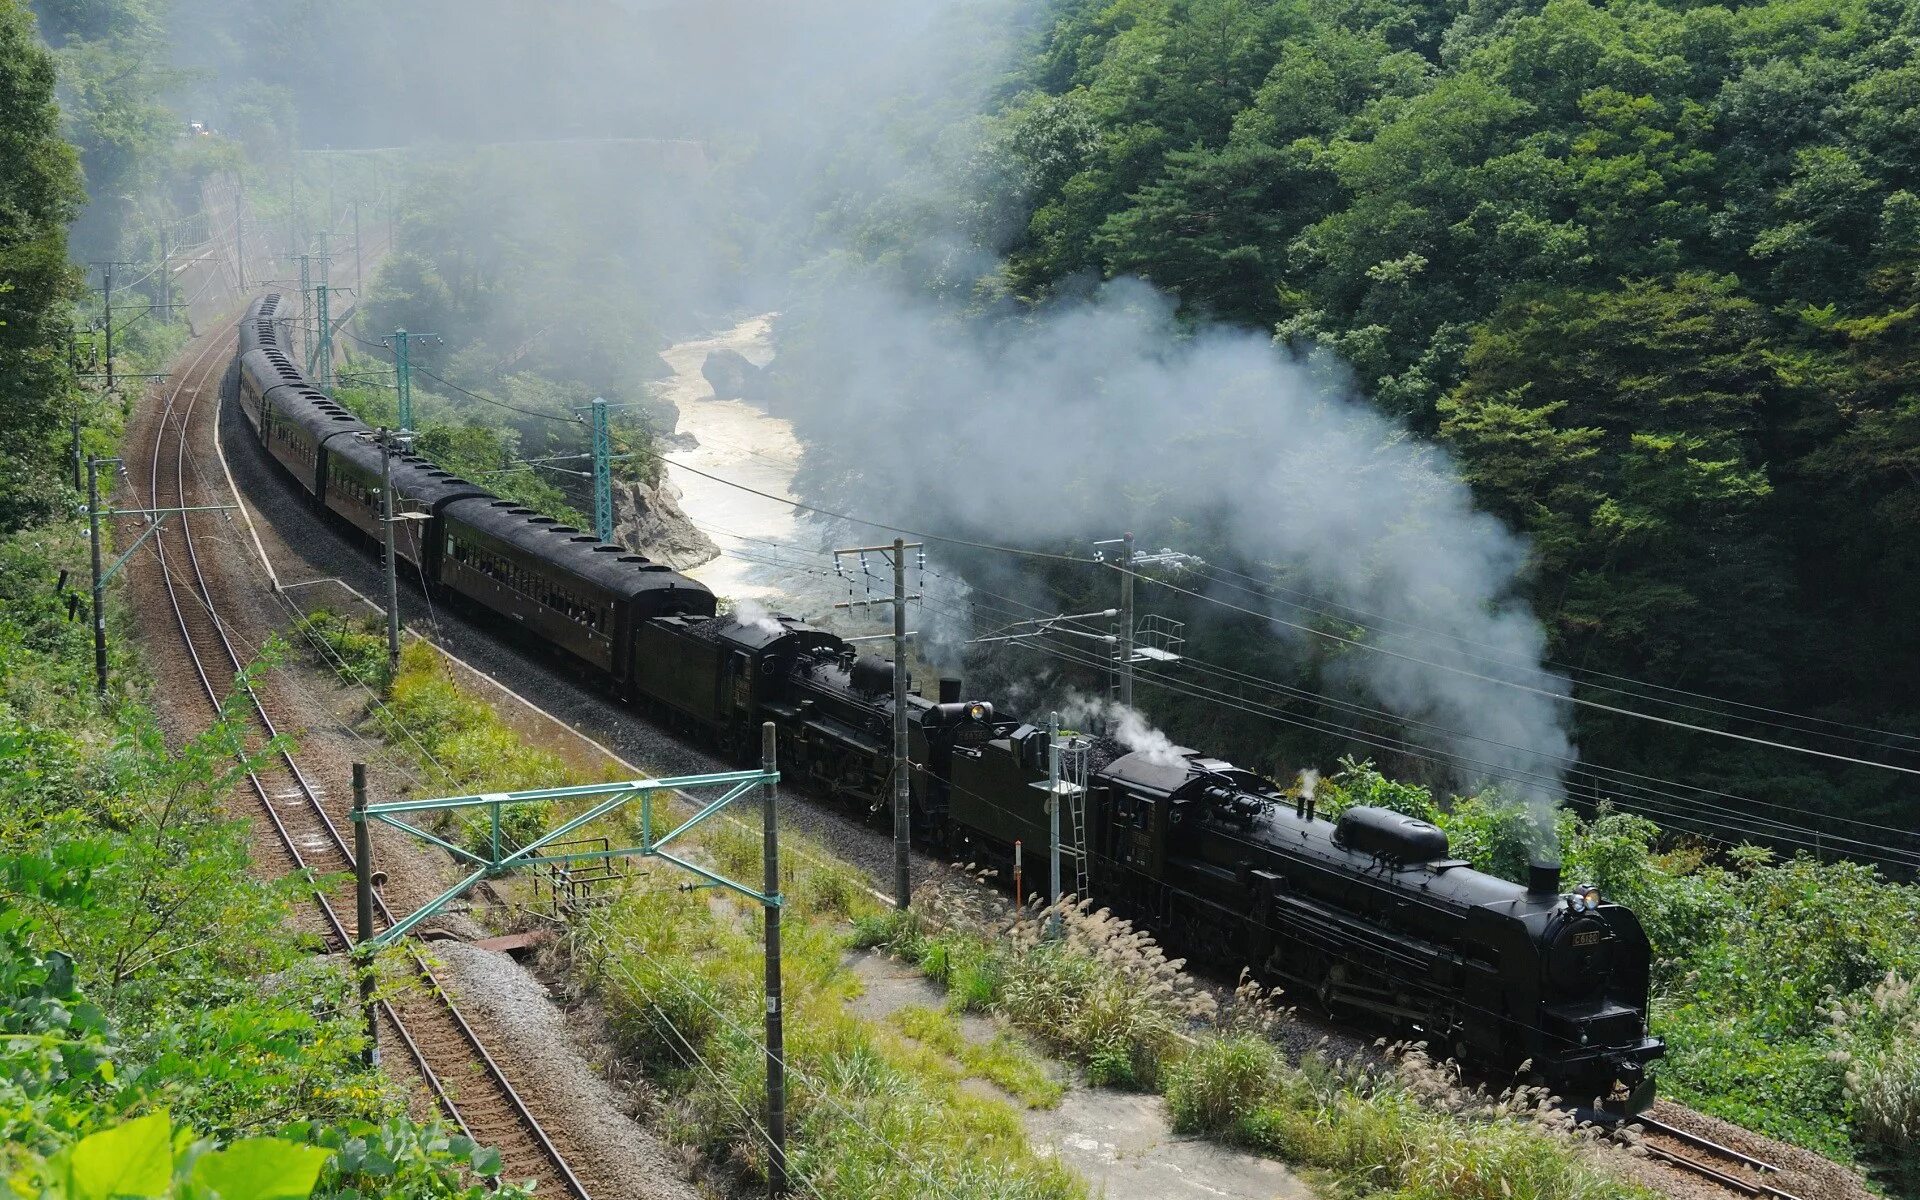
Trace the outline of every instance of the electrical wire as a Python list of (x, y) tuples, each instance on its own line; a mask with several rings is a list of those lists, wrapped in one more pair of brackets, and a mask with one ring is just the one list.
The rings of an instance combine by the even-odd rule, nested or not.
[(1920, 770), (1733, 732), (1639, 711), (1480, 673), (1461, 666), (1437, 662), (1257, 611), (1156, 578), (1136, 573), (1136, 580), (1351, 647), (1400, 659), (1484, 682), (1540, 696), (1554, 702), (1580, 706), (1653, 723), (1805, 755), (1918, 777)]
[(888, 524), (808, 504), (792, 498), (763, 491), (685, 464), (654, 451), (621, 445), (622, 452), (646, 458), (732, 488), (792, 507), (797, 510), (846, 521), (854, 524), (927, 540), (1031, 558), (1092, 564), (1097, 564), (1099, 560), (1064, 554), (999, 545)]
[[(1576, 680), (1581, 687), (1722, 717), (1879, 748), (1920, 753), (1884, 744), (1886, 739), (1920, 742), (1917, 736), (1783, 710), (1685, 690), (1544, 658), (1538, 664), (1593, 678)], [(1396, 618), (1373, 614), (1336, 601), (1325, 600), (1276, 584), (1262, 584), (1258, 579), (1208, 563), (1200, 569), (1211, 573), (1210, 582), (1269, 601), (1361, 626), (1381, 636), (1413, 639), (1414, 634), (1443, 639), (1484, 650), (1489, 661), (1531, 672), (1551, 680), (1552, 673), (1504, 654), (1500, 649), (1461, 635), (1432, 629)], [(1594, 682), (1595, 677), (1803, 722), (1815, 723), (1872, 735), (1880, 741), (1754, 717), (1745, 717), (1719, 709)], [(1264, 589), (1285, 591), (1307, 600), (1288, 600)], [(1256, 586), (1244, 587), (1222, 578), (1223, 574)], [(1413, 632), (1382, 629), (1381, 625), (1400, 625)]]
[[(1920, 865), (1920, 854), (1884, 843), (1820, 830), (1804, 824), (1782, 821), (1703, 801), (1708, 794), (1753, 806), (1798, 813), (1798, 809), (1628, 771), (1550, 755), (1566, 765), (1569, 775), (1598, 791), (1605, 789), (1619, 806), (1656, 814), (1667, 820), (1699, 821), (1716, 812), (1725, 824), (1749, 836), (1824, 851), (1834, 842), (1855, 848), (1847, 852), (1895, 865)], [(1305, 729), (1357, 741), (1372, 749), (1409, 757), (1458, 772), (1559, 791), (1564, 783), (1559, 777), (1495, 763), (1326, 719), (1287, 712), (1238, 695), (1142, 670), (1137, 676), (1166, 691)], [(1182, 663), (1207, 672), (1395, 725), (1411, 724), (1450, 737), (1471, 739), (1507, 749), (1523, 749), (1480, 735), (1465, 733), (1340, 700), (1312, 691), (1183, 658)], [(1014, 642), (1093, 670), (1110, 670), (1110, 665), (1055, 643)], [(746, 561), (832, 579), (832, 574), (817, 567), (783, 558), (728, 552)], [(1847, 818), (1834, 818), (1841, 822), (1897, 835), (1907, 832), (1894, 827)], [(951, 609), (923, 600), (922, 604), (956, 617)], [(1650, 783), (1683, 790), (1669, 792)], [(720, 529), (734, 538), (747, 536)], [(748, 538), (772, 546), (766, 539)]]

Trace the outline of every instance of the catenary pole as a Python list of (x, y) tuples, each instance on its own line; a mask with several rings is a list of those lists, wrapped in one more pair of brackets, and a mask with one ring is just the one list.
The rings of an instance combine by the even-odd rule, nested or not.
[(395, 519), (391, 470), (392, 432), (383, 426), (378, 433), (382, 454), (382, 515), (387, 613), (388, 657), (389, 679), (398, 674), (400, 653), (400, 623), (397, 590), (397, 575), (395, 545)]
[(400, 428), (409, 430), (413, 428), (410, 383), (409, 333), (405, 328), (397, 328), (392, 335), (392, 343), (395, 359), (398, 420)]
[[(768, 1108), (767, 1127), (770, 1145), (768, 1195), (778, 1197), (789, 1189), (786, 1155), (786, 1091), (784, 1053), (781, 923), (781, 906), (776, 903), (763, 904), (765, 944), (765, 1029)], [(761, 786), (763, 805), (763, 895), (777, 897), (780, 889), (777, 813), (777, 784), (770, 780)], [(777, 766), (777, 736), (774, 722), (762, 724), (761, 770), (771, 777)]]
[(893, 673), (893, 808), (895, 896), (897, 908), (904, 910), (909, 906), (911, 895), (910, 860), (911, 821), (907, 709), (907, 634), (906, 627), (905, 542), (897, 537), (892, 543), (894, 652)]
[[(1049, 862), (1049, 906), (1057, 905), (1062, 896), (1061, 869), (1060, 807), (1061, 792), (1060, 783), (1061, 769), (1059, 713), (1050, 712), (1048, 726), (1048, 762)], [(1057, 915), (1049, 921), (1050, 927), (1057, 919)]]
[(235, 188), (234, 215), (237, 277), (239, 290), (244, 293), (248, 288), (246, 272), (244, 200), (244, 182), (236, 180)]
[(315, 373), (317, 389), (330, 397), (333, 393), (332, 350), (330, 308), (329, 299), (332, 290), (328, 284), (323, 282), (315, 287), (318, 327), (318, 342), (315, 359), (317, 368)]
[(107, 691), (108, 671), (101, 536), (100, 503), (98, 481), (98, 460), (89, 457), (86, 466), (88, 501), (92, 586), (91, 612), (93, 627), (94, 659), (97, 695), (104, 697)]
[(1134, 534), (1126, 531), (1122, 538), (1121, 581), (1121, 619), (1122, 623), (1119, 662), (1120, 703), (1128, 709), (1133, 707), (1135, 617), (1134, 604)]
[(592, 452), (595, 532), (601, 542), (610, 543), (614, 540), (613, 511), (611, 492), (610, 443), (607, 403), (602, 397), (595, 397), (592, 403)]
[(106, 391), (110, 396), (115, 389), (114, 372), (112, 299), (113, 295), (112, 275), (113, 263), (107, 262), (104, 268), (103, 302), (104, 306), (104, 344)]
[(366, 1042), (362, 1060), (369, 1068), (379, 1064), (378, 1029), (373, 961), (369, 945), (377, 933), (374, 925), (372, 879), (372, 856), (370, 826), (366, 817), (367, 797), (365, 763), (355, 762), (352, 766), (353, 812), (355, 855), (357, 941), (361, 951), (359, 990), (366, 1028)]
[(302, 253), (298, 256), (299, 266), (299, 284), (301, 295), (301, 309), (299, 321), (304, 346), (307, 351), (306, 360), (308, 371), (312, 370), (312, 340), (309, 332), (311, 315), (311, 255)]
[[(892, 665), (893, 705), (892, 801), (894, 821), (895, 903), (900, 910), (909, 907), (911, 896), (910, 850), (911, 846), (911, 794), (907, 703), (907, 641), (911, 635), (906, 626), (906, 602), (920, 599), (920, 593), (909, 594), (906, 589), (905, 555), (908, 550), (922, 550), (923, 543), (907, 543), (898, 537), (889, 544), (834, 549), (835, 573), (844, 575), (843, 560), (847, 555), (858, 555), (861, 564), (858, 577), (864, 588), (873, 577), (866, 569), (867, 554), (888, 555), (893, 569), (891, 596), (875, 597), (869, 591), (864, 598), (835, 603), (836, 610), (891, 604), (893, 610), (893, 661)], [(853, 642), (884, 640), (887, 634), (847, 639)]]

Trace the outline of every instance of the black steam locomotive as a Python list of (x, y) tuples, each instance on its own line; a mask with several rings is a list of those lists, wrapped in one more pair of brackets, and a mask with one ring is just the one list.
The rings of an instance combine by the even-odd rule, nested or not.
[[(1443, 830), (1383, 808), (1352, 807), (1330, 822), (1259, 775), (1185, 749), (1136, 752), (1094, 739), (1070, 826), (1075, 875), (1098, 902), (1134, 918), (1186, 953), (1314, 996), (1330, 1010), (1396, 1027), (1482, 1070), (1532, 1074), (1577, 1101), (1599, 1096), (1636, 1111), (1652, 1099), (1647, 1066), (1664, 1048), (1646, 1032), (1650, 948), (1634, 913), (1586, 888), (1562, 889), (1556, 869), (1537, 867), (1528, 885), (1509, 883), (1451, 857)], [(435, 598), (489, 614), (522, 639), (566, 656), (620, 699), (739, 758), (757, 754), (759, 724), (776, 723), (783, 774), (873, 812), (887, 804), (892, 720), (891, 665), (790, 617), (717, 617), (714, 595), (698, 581), (507, 501), (408, 454), (391, 462), (397, 507), (417, 518), (399, 522), (395, 552)], [(1050, 734), (962, 697), (958, 681), (941, 680), (937, 701), (908, 696), (915, 834), (939, 850), (1005, 862), (1016, 844), (1047, 846)], [(322, 510), (373, 538), (379, 537), (381, 454), (367, 426), (311, 386), (291, 359), (276, 323), (277, 295), (254, 303), (240, 327), (238, 403), (262, 444)]]

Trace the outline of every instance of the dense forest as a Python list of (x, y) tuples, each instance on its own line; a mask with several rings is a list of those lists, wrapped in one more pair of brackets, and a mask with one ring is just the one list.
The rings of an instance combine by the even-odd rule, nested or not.
[[(1920, 296), (1920, 183), (1913, 151), (1920, 73), (1911, 7), (1889, 2), (1741, 4), (1182, 0), (1059, 0), (1034, 19), (982, 116), (905, 127), (927, 166), (877, 184), (827, 218), (828, 237), (963, 316), (1020, 323), (1080, 299), (1100, 280), (1137, 275), (1175, 297), (1188, 330), (1230, 325), (1263, 331), (1297, 355), (1333, 357), (1354, 392), (1447, 451), (1482, 506), (1528, 536), (1522, 593), (1548, 629), (1547, 660), (1586, 697), (1825, 751), (1914, 766), (1920, 704), (1911, 676), (1920, 483), (1911, 326)], [(1803, 813), (1843, 812), (1884, 826), (1868, 839), (1900, 845), (1916, 810), (1909, 776), (1685, 733), (1589, 708), (1574, 721), (1582, 758)], [(1282, 562), (1251, 560), (1172, 494), (1117, 498), (1112, 519), (1259, 579), (1269, 596), (1314, 587)], [(1272, 728), (1171, 697), (1158, 710), (1183, 737), (1220, 736), (1257, 758)], [(1210, 606), (1162, 595), (1155, 603), (1191, 622), (1198, 646), (1225, 654), (1256, 628)], [(832, 322), (796, 304), (788, 347), (796, 381), (836, 348), (809, 346), (808, 325)], [(1111, 603), (1112, 581), (1049, 580), (1084, 604)], [(1255, 656), (1256, 673), (1312, 674), (1294, 655)], [(1364, 629), (1366, 617), (1320, 605), (1315, 621)], [(847, 468), (826, 449), (817, 477), (829, 491)]]

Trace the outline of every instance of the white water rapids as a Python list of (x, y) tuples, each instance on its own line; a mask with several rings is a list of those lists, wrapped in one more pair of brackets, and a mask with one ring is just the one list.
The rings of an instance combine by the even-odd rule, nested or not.
[[(722, 549), (721, 557), (685, 573), (738, 604), (757, 606), (798, 617), (847, 635), (891, 630), (886, 609), (834, 610), (833, 603), (849, 599), (850, 582), (833, 576), (832, 548), (860, 544), (858, 533), (839, 521), (801, 512), (786, 503), (761, 497), (732, 483), (775, 496), (790, 496), (804, 449), (788, 421), (741, 400), (717, 398), (701, 371), (710, 351), (733, 349), (760, 367), (772, 359), (771, 327), (774, 314), (761, 314), (708, 337), (681, 342), (661, 352), (674, 374), (656, 385), (660, 395), (679, 407), (677, 433), (692, 436), (694, 448), (669, 450), (668, 478), (680, 493), (681, 510)], [(872, 580), (851, 581), (852, 599), (864, 599), (867, 584), (888, 595), (892, 586), (884, 563), (869, 555)]]

